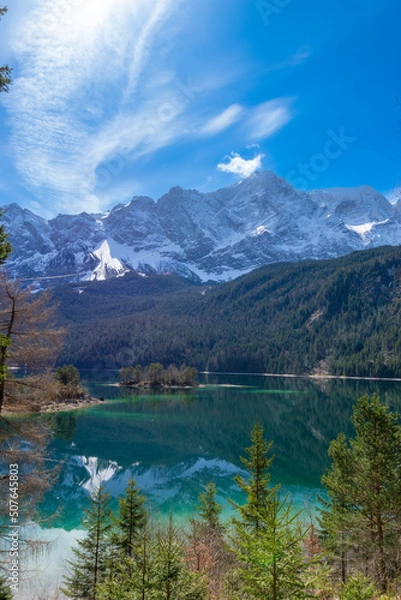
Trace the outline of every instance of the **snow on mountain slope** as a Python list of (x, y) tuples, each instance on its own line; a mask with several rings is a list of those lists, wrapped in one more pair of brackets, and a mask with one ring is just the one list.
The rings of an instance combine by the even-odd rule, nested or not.
[(8, 262), (8, 269), (12, 274), (26, 279), (63, 278), (67, 281), (108, 278), (121, 275), (132, 269), (140, 271), (173, 272), (193, 279), (221, 281), (231, 279), (262, 265), (278, 261), (331, 258), (368, 247), (401, 244), (401, 201), (393, 205), (382, 195), (368, 186), (346, 189), (317, 190), (310, 192), (296, 191), (288, 182), (269, 171), (263, 171), (233, 185), (207, 194), (175, 187), (156, 202), (149, 197), (135, 197), (126, 205), (119, 204), (103, 215), (61, 215), (48, 221), (15, 204), (6, 206), (4, 220), (14, 251)]

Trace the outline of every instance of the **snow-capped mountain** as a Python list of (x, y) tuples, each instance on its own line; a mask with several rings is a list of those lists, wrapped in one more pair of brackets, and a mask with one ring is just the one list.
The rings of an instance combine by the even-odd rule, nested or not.
[(206, 194), (177, 187), (173, 188), (156, 202), (148, 197), (134, 197), (129, 204), (115, 206), (110, 212), (103, 214), (60, 215), (48, 221), (15, 204), (5, 206), (4, 221), (14, 250), (8, 262), (8, 271), (13, 275), (27, 279), (51, 278), (71, 281), (107, 278), (122, 275), (129, 270), (164, 273), (171, 272), (203, 281), (222, 281), (234, 278), (257, 267), (278, 261), (333, 258), (364, 248), (385, 245), (399, 245), (401, 241), (401, 200), (394, 206), (382, 195), (369, 187), (323, 190), (308, 192), (297, 191), (288, 182), (269, 171), (263, 171), (231, 186)]

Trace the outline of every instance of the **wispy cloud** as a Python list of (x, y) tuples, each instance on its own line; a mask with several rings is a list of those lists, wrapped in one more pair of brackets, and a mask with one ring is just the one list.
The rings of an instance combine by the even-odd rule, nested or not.
[(249, 141), (254, 142), (268, 138), (275, 134), (296, 116), (292, 106), (294, 98), (278, 98), (266, 102), (254, 108), (251, 112), (246, 122)]
[(159, 0), (151, 4), (146, 0), (104, 0), (100, 3), (94, 0), (73, 1), (70, 7), (66, 0), (37, 0), (36, 5), (23, 22), (14, 50), (20, 65), (19, 75), (6, 102), (12, 127), (11, 150), (17, 167), (24, 178), (28, 189), (39, 197), (43, 194), (52, 201), (57, 210), (71, 212), (82, 209), (97, 211), (102, 208), (95, 192), (98, 181), (97, 170), (103, 161), (112, 157), (118, 152), (141, 154), (166, 144), (178, 134), (180, 126), (173, 124), (183, 109), (182, 94), (169, 78), (158, 83), (158, 94), (147, 94), (145, 86), (138, 87), (149, 59), (155, 38), (174, 11), (178, 10), (181, 0)]
[(238, 104), (233, 104), (230, 106), (221, 113), (208, 121), (202, 130), (203, 133), (213, 135), (221, 132), (229, 127), (240, 119), (241, 115), (244, 111), (243, 107)]
[(291, 55), (287, 58), (281, 61), (266, 67), (264, 72), (269, 72), (278, 71), (286, 69), (293, 68), (299, 66), (307, 61), (311, 57), (313, 53), (310, 47), (306, 46), (298, 49), (295, 53)]
[(248, 177), (262, 167), (262, 160), (264, 155), (260, 153), (256, 155), (253, 159), (247, 160), (241, 157), (240, 154), (233, 152), (228, 158), (228, 162), (218, 164), (217, 167), (220, 171), (233, 174), (239, 176), (240, 178), (244, 178)]
[(247, 108), (238, 104), (233, 104), (218, 115), (212, 118), (197, 130), (202, 134), (213, 135), (217, 134), (240, 121), (241, 127), (248, 142), (247, 147), (258, 146), (258, 142), (270, 137), (275, 134), (294, 118), (296, 114), (292, 106), (295, 98), (276, 98), (255, 106), (251, 108)]

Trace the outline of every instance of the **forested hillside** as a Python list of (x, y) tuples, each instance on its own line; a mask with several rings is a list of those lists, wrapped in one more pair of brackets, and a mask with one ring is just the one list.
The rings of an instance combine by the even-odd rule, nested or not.
[(293, 373), (324, 372), (337, 375), (391, 377), (401, 377), (401, 247), (385, 247), (355, 253), (339, 259), (293, 263), (279, 263), (262, 268), (231, 282), (218, 286), (196, 285), (176, 276), (141, 275), (131, 274), (119, 279), (58, 288), (55, 293), (60, 305), (60, 320), (70, 328), (66, 347), (60, 361), (73, 363), (81, 367), (117, 368), (139, 363), (143, 365), (158, 361), (164, 364), (185, 362), (201, 370), (220, 371)]

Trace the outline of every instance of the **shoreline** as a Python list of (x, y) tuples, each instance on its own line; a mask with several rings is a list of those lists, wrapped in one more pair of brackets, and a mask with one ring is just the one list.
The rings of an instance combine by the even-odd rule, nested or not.
[(107, 403), (109, 401), (99, 398), (95, 398), (90, 396), (80, 399), (73, 399), (60, 401), (46, 402), (40, 405), (36, 404), (32, 405), (28, 404), (9, 406), (5, 405), (2, 414), (3, 416), (28, 415), (53, 413), (64, 412), (68, 412), (81, 409), (89, 408), (101, 404)]
[(370, 377), (354, 376), (333, 375), (325, 374), (308, 374), (272, 373), (258, 372), (254, 373), (234, 372), (218, 372), (200, 371), (201, 374), (206, 375), (236, 375), (268, 377), (294, 378), (307, 379), (332, 379), (351, 380), (376, 381), (401, 382), (401, 378)]
[(115, 386), (121, 388), (126, 388), (140, 390), (160, 391), (167, 390), (189, 390), (196, 389), (200, 386), (198, 383), (194, 385), (164, 385), (164, 384), (153, 386), (147, 383), (143, 384), (139, 383), (140, 384), (128, 384), (117, 383), (108, 385)]
[[(111, 402), (111, 400), (106, 400), (102, 397), (98, 398), (88, 396), (84, 398), (65, 400), (60, 402), (54, 401), (41, 404), (30, 405), (29, 403), (21, 405), (9, 406), (5, 405), (1, 414), (8, 417), (16, 415), (42, 414), (64, 412), (69, 412)], [(238, 376), (254, 376), (270, 378), (306, 379), (319, 381), (330, 380), (342, 380), (388, 382), (401, 383), (401, 378), (389, 378), (346, 376), (339, 375), (317, 374), (267, 373), (222, 372), (208, 371), (202, 371), (201, 375)], [(134, 389), (147, 391), (178, 390), (190, 390), (203, 388), (206, 384), (198, 384), (195, 386), (161, 386), (157, 388), (153, 388), (137, 385), (125, 385), (117, 383), (104, 384), (111, 387), (125, 387), (130, 389)], [(217, 384), (223, 387), (238, 387), (234, 384)]]

